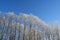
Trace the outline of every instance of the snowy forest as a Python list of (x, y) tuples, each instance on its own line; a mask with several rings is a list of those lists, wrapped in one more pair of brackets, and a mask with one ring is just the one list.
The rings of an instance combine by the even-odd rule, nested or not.
[(2, 13), (0, 13), (0, 40), (60, 40), (60, 29), (58, 23), (59, 22), (55, 22), (51, 24), (48, 24), (46, 23), (38, 17), (31, 14), (28, 14), (22, 13), (18, 15), (13, 12), (9, 12), (4, 14)]

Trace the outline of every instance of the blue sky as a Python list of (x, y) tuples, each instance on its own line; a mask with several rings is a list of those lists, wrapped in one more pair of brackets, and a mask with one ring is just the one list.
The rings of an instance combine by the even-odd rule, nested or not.
[(41, 19), (47, 23), (53, 23), (54, 21), (58, 21), (60, 24), (60, 0), (0, 0), (0, 11), (5, 12), (11, 12), (12, 11), (16, 13), (17, 14), (21, 13), (19, 12), (23, 13), (32, 14), (37, 16)]

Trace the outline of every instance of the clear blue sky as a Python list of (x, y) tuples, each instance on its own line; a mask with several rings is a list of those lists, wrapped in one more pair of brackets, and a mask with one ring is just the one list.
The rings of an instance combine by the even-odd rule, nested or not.
[(30, 14), (30, 13), (37, 16), (41, 19), (47, 23), (49, 22), (50, 23), (55, 21), (55, 20), (59, 22), (60, 22), (60, 0), (0, 0), (0, 11), (5, 12), (13, 11), (14, 12), (17, 14), (21, 12)]

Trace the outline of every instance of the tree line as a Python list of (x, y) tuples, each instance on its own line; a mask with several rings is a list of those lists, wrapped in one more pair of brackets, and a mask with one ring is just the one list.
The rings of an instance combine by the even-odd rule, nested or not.
[(31, 14), (24, 14), (24, 13), (17, 15), (12, 12), (9, 12), (5, 14), (1, 13), (0, 14), (0, 40), (60, 40), (60, 30), (57, 22), (56, 22), (52, 24), (47, 24), (39, 18), (38, 17)]

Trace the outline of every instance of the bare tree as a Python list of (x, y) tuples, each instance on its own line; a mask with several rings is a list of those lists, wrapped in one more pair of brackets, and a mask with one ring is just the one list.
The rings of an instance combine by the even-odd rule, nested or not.
[(15, 15), (13, 12), (9, 12), (6, 14), (0, 14), (0, 40), (60, 40), (60, 30), (58, 24), (59, 23), (56, 23), (49, 25), (44, 22), (39, 18), (37, 16), (26, 14)]

